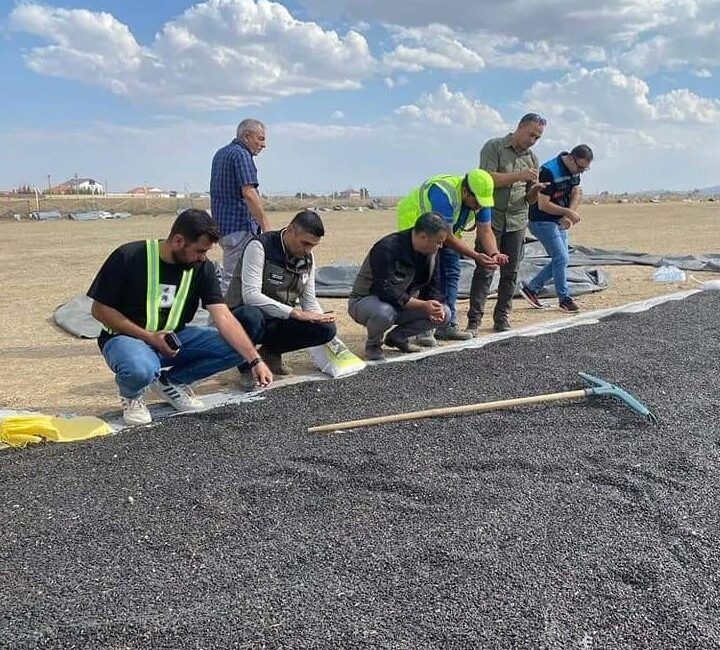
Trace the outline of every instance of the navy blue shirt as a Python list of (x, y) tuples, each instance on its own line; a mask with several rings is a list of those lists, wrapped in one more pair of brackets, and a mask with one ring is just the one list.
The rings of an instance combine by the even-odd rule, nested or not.
[(257, 169), (252, 154), (237, 138), (219, 150), (215, 153), (212, 162), (210, 185), (211, 205), (211, 214), (217, 223), (222, 236), (237, 232), (259, 233), (259, 225), (251, 213), (247, 204), (242, 195), (242, 187), (248, 185), (258, 187)]
[[(565, 208), (569, 207), (570, 198), (573, 188), (580, 184), (580, 174), (572, 174), (562, 160), (563, 156), (568, 155), (568, 152), (561, 152), (558, 156), (540, 166), (538, 182), (550, 184), (539, 193), (549, 196), (552, 203)], [(529, 206), (529, 221), (559, 221), (560, 216), (550, 214), (541, 210), (538, 203), (534, 203)]]

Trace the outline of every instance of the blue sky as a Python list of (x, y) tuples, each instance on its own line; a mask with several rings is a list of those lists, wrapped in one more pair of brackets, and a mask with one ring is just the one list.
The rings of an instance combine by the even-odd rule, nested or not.
[(461, 0), (296, 0), (284, 3), (249, 0), (210, 0), (206, 2), (114, 0), (42, 3), (0, 2), (0, 60), (5, 100), (0, 103), (0, 189), (29, 184), (42, 188), (77, 175), (93, 177), (117, 192), (145, 183), (168, 189), (206, 191), (212, 153), (232, 138), (238, 121), (255, 116), (268, 125), (268, 147), (258, 159), (261, 186), (266, 193), (327, 192), (351, 187), (367, 187), (372, 194), (402, 194), (435, 173), (462, 173), (477, 165), (479, 148), (486, 139), (509, 133), (523, 112), (537, 111), (548, 119), (545, 135), (535, 148), (542, 161), (580, 142), (592, 145), (597, 159), (583, 181), (589, 191), (630, 191), (644, 189), (688, 189), (720, 184), (720, 146), (716, 133), (720, 120), (720, 0), (615, 0), (580, 3), (563, 0)]

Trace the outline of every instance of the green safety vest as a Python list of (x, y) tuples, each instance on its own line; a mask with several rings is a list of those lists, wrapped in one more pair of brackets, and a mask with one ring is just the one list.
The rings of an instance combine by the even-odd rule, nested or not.
[[(160, 285), (160, 261), (159, 248), (160, 240), (146, 240), (147, 270), (146, 317), (145, 329), (153, 333), (159, 329), (161, 294)], [(166, 322), (163, 329), (167, 331), (174, 331), (178, 326), (188, 295), (190, 286), (194, 272), (192, 268), (183, 271), (182, 277)]]
[[(145, 330), (152, 332), (158, 331), (159, 327), (161, 303), (160, 274), (160, 259), (159, 250), (160, 240), (146, 240), (147, 279), (146, 302), (146, 317)], [(178, 326), (189, 292), (194, 270), (192, 268), (184, 271), (166, 322), (163, 329), (167, 331), (174, 331)], [(103, 327), (110, 335), (115, 333), (111, 328)]]
[[(421, 186), (414, 189), (397, 204), (397, 230), (404, 230), (413, 227), (419, 216), (432, 210), (429, 198), (429, 190), (432, 185), (439, 187), (446, 195), (453, 210), (452, 215), (453, 231), (458, 237), (462, 237), (462, 227), (456, 228), (462, 207), (462, 199), (461, 186), (464, 176), (438, 175), (427, 179)], [(474, 213), (471, 210), (467, 216), (471, 217)]]

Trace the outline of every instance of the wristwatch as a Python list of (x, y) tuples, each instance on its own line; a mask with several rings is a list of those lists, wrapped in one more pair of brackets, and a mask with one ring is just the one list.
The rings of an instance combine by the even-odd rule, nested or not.
[(251, 369), (258, 365), (259, 364), (263, 361), (261, 357), (259, 356), (258, 356), (248, 362), (248, 368)]

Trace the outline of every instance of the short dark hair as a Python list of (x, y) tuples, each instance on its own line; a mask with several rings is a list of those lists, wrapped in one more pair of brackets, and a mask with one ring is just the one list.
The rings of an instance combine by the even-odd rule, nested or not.
[(536, 123), (544, 127), (547, 123), (547, 120), (538, 114), (533, 112), (531, 112), (522, 116), (519, 121), (518, 126), (523, 126), (529, 123)]
[(289, 225), (317, 237), (323, 237), (325, 233), (324, 226), (320, 217), (317, 213), (311, 210), (303, 210), (295, 215)]
[(576, 146), (571, 150), (570, 155), (575, 159), (579, 159), (588, 161), (592, 161), (594, 156), (592, 149), (588, 145), (584, 144), (581, 144)]
[(177, 234), (181, 235), (189, 244), (198, 241), (202, 236), (206, 236), (211, 243), (215, 243), (219, 241), (220, 237), (219, 229), (217, 224), (207, 211), (198, 209), (187, 209), (179, 214), (172, 225), (169, 236), (171, 238)]
[(440, 214), (433, 212), (427, 212), (420, 215), (416, 221), (413, 230), (416, 234), (424, 233), (431, 236), (435, 236), (441, 232), (449, 233), (450, 229), (449, 225)]

